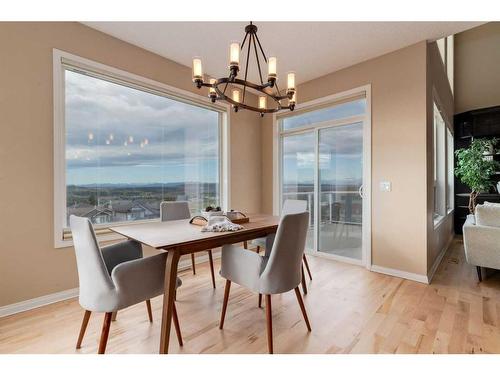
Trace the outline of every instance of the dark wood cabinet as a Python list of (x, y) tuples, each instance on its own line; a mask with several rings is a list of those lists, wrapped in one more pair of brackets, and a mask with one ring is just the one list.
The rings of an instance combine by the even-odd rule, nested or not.
[[(500, 138), (500, 106), (495, 106), (461, 113), (454, 116), (454, 150), (469, 147), (473, 138), (483, 138), (490, 139), (495, 138)], [(455, 197), (455, 212), (454, 217), (455, 229), (455, 233), (462, 234), (462, 227), (469, 212), (468, 205), (470, 189), (465, 185), (461, 183), (459, 179), (455, 177), (454, 185)], [(493, 185), (489, 191), (479, 195), (477, 199), (478, 205), (486, 201), (500, 203), (500, 195), (496, 187), (497, 182), (500, 181), (500, 170), (492, 178)], [(491, 155), (485, 155), (500, 161), (500, 148)]]

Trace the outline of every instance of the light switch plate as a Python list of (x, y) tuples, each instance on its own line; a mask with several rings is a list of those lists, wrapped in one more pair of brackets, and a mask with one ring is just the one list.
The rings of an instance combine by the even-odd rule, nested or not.
[(381, 181), (380, 184), (380, 191), (385, 192), (390, 192), (392, 188), (391, 186), (391, 182), (389, 181)]

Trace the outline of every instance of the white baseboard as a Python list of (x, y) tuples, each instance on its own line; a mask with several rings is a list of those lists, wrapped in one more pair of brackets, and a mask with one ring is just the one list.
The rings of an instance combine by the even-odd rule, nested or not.
[(78, 288), (75, 288), (39, 297), (0, 307), (0, 317), (11, 315), (43, 306), (69, 299), (73, 298), (78, 296)]
[(430, 270), (429, 270), (427, 278), (428, 278), (428, 283), (430, 284), (444, 256), (452, 243), (454, 236), (451, 236), (447, 244), (443, 248), (436, 258)]
[[(38, 297), (31, 299), (4, 306), (0, 306), (0, 317), (3, 317), (26, 311), (54, 303), (73, 298), (78, 297), (79, 288), (75, 288), (73, 289), (66, 290), (43, 296)], [(192, 268), (191, 267), (191, 258), (186, 258), (179, 262), (178, 270), (180, 271)], [(208, 261), (208, 254), (206, 253), (201, 256), (195, 256), (196, 264), (204, 263)], [(221, 256), (220, 251), (213, 254), (213, 259), (217, 259)]]
[(376, 272), (406, 279), (422, 283), (428, 284), (428, 279), (427, 275), (423, 275), (419, 274), (411, 273), (395, 269), (388, 268), (380, 266), (374, 265), (372, 265), (370, 269), (372, 271)]

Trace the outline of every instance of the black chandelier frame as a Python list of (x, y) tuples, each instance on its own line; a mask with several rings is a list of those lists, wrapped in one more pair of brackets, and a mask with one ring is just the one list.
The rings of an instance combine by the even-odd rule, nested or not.
[[(281, 95), (277, 82), (277, 76), (268, 76), (266, 84), (264, 83), (259, 56), (259, 50), (265, 62), (268, 63), (268, 61), (257, 34), (258, 27), (251, 22), (245, 28), (245, 35), (242, 43), (240, 49), (242, 51), (248, 39), (244, 79), (238, 79), (239, 65), (232, 65), (229, 67), (230, 73), (228, 77), (218, 79), (213, 84), (204, 82), (202, 78), (195, 79), (194, 82), (198, 88), (205, 87), (213, 88), (216, 92), (210, 92), (209, 97), (214, 104), (217, 100), (224, 100), (228, 102), (232, 105), (236, 113), (239, 108), (259, 112), (263, 117), (265, 113), (274, 113), (286, 109), (293, 111), (296, 103), (291, 101), (295, 93), (295, 89), (287, 89), (285, 95)], [(245, 95), (248, 87), (264, 94), (275, 102), (276, 108), (259, 108), (245, 103)], [(252, 43), (257, 64), (260, 81), (260, 85), (251, 82), (247, 80), (250, 54)], [(229, 84), (243, 86), (243, 92), (241, 102), (234, 100), (226, 94), (227, 89)], [(281, 101), (287, 99), (289, 101), (288, 105), (282, 105)], [(269, 90), (275, 88), (275, 93)], [(225, 86), (222, 88), (218, 86)]]

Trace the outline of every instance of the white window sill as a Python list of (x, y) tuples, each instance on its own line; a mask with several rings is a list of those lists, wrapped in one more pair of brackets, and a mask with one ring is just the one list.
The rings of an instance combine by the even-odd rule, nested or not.
[[(123, 240), (124, 237), (112, 231), (108, 230), (108, 228), (126, 225), (137, 225), (152, 222), (159, 222), (159, 217), (158, 219), (144, 220), (140, 220), (124, 222), (120, 222), (101, 224), (94, 224), (93, 227), (96, 234), (97, 239), (99, 243), (119, 240)], [(61, 238), (55, 239), (55, 248), (67, 248), (73, 246), (73, 241), (71, 237), (67, 238), (63, 238), (66, 236), (61, 236)], [(62, 232), (71, 234), (70, 229), (66, 229)]]
[[(96, 235), (97, 239), (99, 243), (119, 240), (123, 240), (125, 238), (124, 237), (116, 233), (108, 233), (110, 234), (106, 234)], [(68, 248), (73, 246), (73, 240), (71, 239), (64, 240), (62, 239), (57, 239), (55, 242), (55, 248)]]
[(435, 229), (440, 226), (443, 221), (444, 221), (445, 217), (446, 216), (439, 215), (437, 216), (435, 216), (433, 221), (434, 223), (434, 229)]

